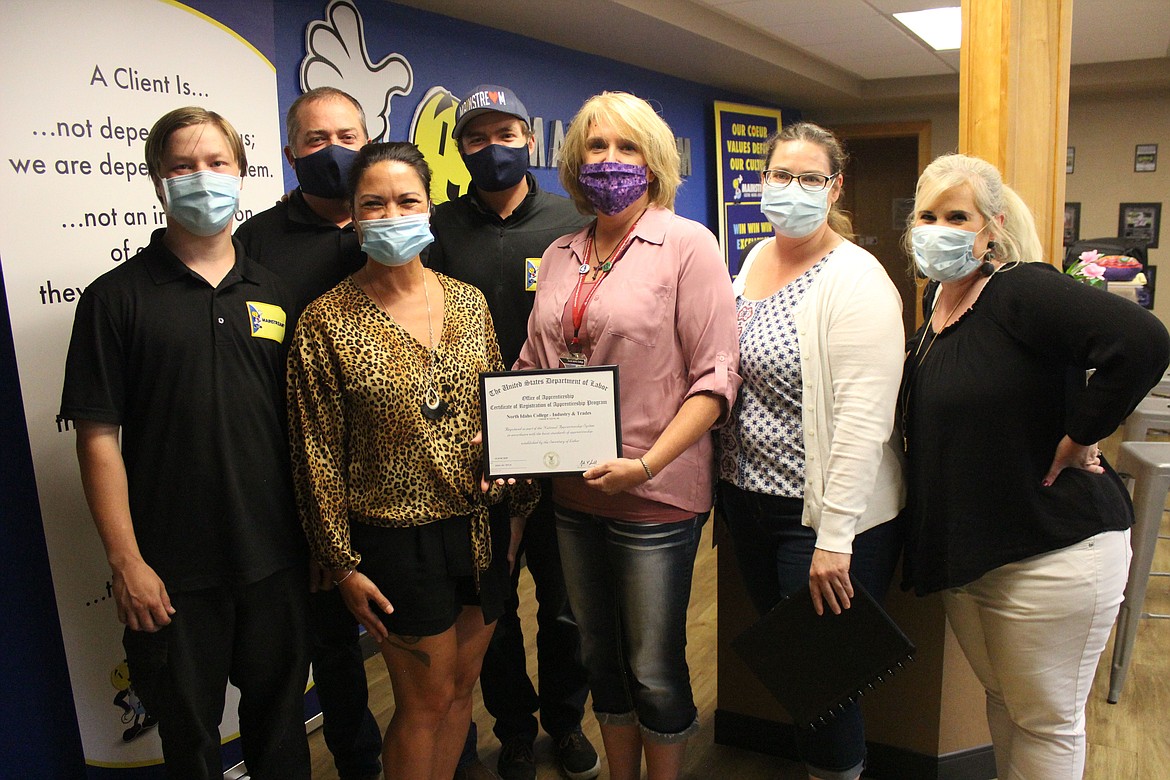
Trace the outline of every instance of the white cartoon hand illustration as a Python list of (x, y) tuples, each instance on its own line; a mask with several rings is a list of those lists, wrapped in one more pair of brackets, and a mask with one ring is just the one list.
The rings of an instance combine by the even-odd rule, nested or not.
[(372, 63), (366, 48), (362, 19), (356, 7), (348, 0), (332, 0), (326, 8), (326, 21), (314, 21), (306, 27), (306, 54), (299, 69), (302, 93), (317, 87), (328, 86), (343, 90), (359, 101), (365, 111), (371, 141), (384, 141), (389, 139), (390, 122), (389, 118), (391, 97), (396, 94), (405, 95), (410, 93), (413, 83), (413, 74), (409, 62), (398, 53), (390, 54), (377, 64)]

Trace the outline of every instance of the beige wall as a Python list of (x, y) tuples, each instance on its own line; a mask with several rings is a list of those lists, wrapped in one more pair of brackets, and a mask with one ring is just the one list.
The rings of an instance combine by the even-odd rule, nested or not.
[[(1076, 149), (1075, 171), (1066, 177), (1066, 201), (1081, 203), (1080, 237), (1087, 238), (1117, 235), (1118, 207), (1121, 202), (1163, 202), (1163, 223), (1170, 212), (1170, 92), (1148, 97), (1134, 95), (1070, 99), (1068, 143)], [(1164, 324), (1170, 324), (1170, 231), (1163, 224), (1160, 230), (1159, 248), (1149, 250), (1149, 262), (1165, 274), (1159, 279), (1155, 299), (1155, 312)], [(1157, 172), (1134, 173), (1135, 145), (1158, 143), (1159, 156)]]
[[(1074, 173), (1066, 177), (1066, 201), (1081, 203), (1080, 237), (1088, 238), (1116, 235), (1119, 202), (1163, 202), (1163, 221), (1170, 219), (1170, 93), (1163, 92), (1152, 95), (1090, 96), (1071, 96), (1067, 143), (1077, 149)], [(958, 108), (941, 105), (933, 108), (907, 110), (894, 107), (887, 110), (806, 116), (809, 120), (830, 125), (879, 122), (931, 121), (931, 143), (933, 156), (957, 150), (958, 141)], [(1155, 301), (1155, 314), (1170, 327), (1170, 228), (1162, 226), (1158, 248), (1149, 251), (1149, 261), (1165, 274), (1159, 281)], [(1158, 171), (1151, 173), (1134, 173), (1133, 168), (1135, 145), (1157, 143), (1159, 150)]]
[(862, 112), (806, 113), (802, 116), (806, 120), (829, 126), (909, 121), (929, 121), (931, 125), (931, 143), (932, 159), (945, 153), (957, 151), (959, 128), (957, 97), (954, 105), (939, 105), (932, 108), (907, 110), (894, 107), (882, 110), (874, 110)]

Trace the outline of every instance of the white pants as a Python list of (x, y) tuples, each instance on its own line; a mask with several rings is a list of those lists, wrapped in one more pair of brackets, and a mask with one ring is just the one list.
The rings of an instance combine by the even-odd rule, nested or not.
[(999, 567), (966, 586), (943, 593), (947, 617), (967, 658), (986, 691), (986, 709), (1000, 780), (1080, 780), (1085, 766), (1085, 708), (1095, 671), (1120, 606), (1127, 575), (1130, 554), (1128, 530), (1103, 533), (1072, 546)]

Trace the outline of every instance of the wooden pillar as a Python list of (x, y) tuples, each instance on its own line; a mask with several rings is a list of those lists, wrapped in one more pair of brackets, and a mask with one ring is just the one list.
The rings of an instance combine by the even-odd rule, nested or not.
[(1063, 255), (1062, 244), (1072, 12), (1073, 0), (962, 0), (963, 36), (960, 58), (960, 113), (959, 150), (993, 162), (1032, 210), (1048, 262), (1058, 264)]

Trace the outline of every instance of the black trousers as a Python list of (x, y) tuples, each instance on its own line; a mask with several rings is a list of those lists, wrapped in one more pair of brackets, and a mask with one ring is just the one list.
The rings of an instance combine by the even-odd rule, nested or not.
[(307, 584), (304, 566), (293, 566), (247, 586), (225, 586), (169, 595), (175, 612), (169, 625), (154, 633), (126, 630), (123, 641), (132, 684), (149, 713), (157, 717), (167, 776), (187, 780), (220, 780), (223, 774), (219, 731), (228, 681), (241, 690), (238, 714), (243, 757), (252, 780), (310, 780), (310, 756), (305, 732), (303, 698), (307, 677)]
[[(588, 691), (586, 672), (581, 662), (579, 633), (568, 603), (553, 516), (550, 483), (543, 481), (541, 502), (528, 520), (518, 555), (523, 555), (534, 581), (537, 603), (537, 689), (528, 677), (523, 633), (519, 617), (517, 587), (521, 566), (513, 570), (510, 593), (504, 615), (500, 618), (483, 663), (480, 680), (485, 706), (496, 721), (493, 731), (502, 742), (518, 738), (534, 741), (538, 730), (535, 714), (539, 710), (540, 725), (557, 740), (580, 726)], [(496, 554), (505, 555), (507, 549), (506, 545)]]
[(311, 657), (314, 681), (323, 716), (323, 734), (326, 745), (333, 756), (340, 780), (349, 780), (377, 775), (381, 770), (382, 735), (378, 724), (368, 707), (368, 689), (363, 657), (359, 642), (358, 624), (344, 603), (337, 588), (309, 594)]

